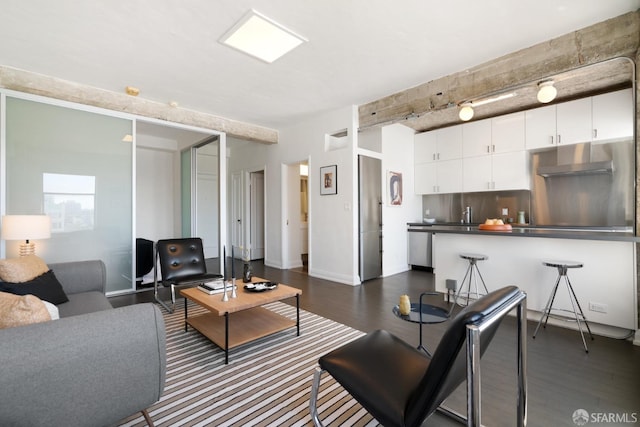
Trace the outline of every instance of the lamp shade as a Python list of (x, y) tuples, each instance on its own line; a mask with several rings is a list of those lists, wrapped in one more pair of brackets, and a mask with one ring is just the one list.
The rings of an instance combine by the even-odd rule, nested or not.
[(51, 235), (51, 221), (48, 215), (6, 215), (2, 217), (2, 225), (0, 233), (0, 237), (5, 240), (19, 240), (42, 239), (48, 239)]

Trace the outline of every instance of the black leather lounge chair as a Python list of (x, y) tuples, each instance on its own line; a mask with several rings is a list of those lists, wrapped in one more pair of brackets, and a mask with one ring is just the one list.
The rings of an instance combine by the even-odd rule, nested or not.
[[(154, 289), (156, 301), (168, 311), (172, 313), (175, 308), (176, 296), (176, 287), (196, 286), (201, 283), (213, 280), (218, 278), (222, 278), (222, 274), (208, 273), (207, 271), (202, 242), (201, 238), (180, 238), (178, 239), (171, 239), (159, 240), (156, 245), (156, 253), (161, 272), (161, 281), (158, 280), (157, 269), (154, 274)], [(171, 287), (171, 307), (159, 297), (158, 290), (158, 284)]]
[[(437, 410), (470, 426), (480, 426), (480, 358), (488, 346), (502, 320), (513, 308), (517, 307), (518, 335), (517, 367), (518, 373), (517, 426), (525, 426), (527, 406), (526, 395), (526, 295), (513, 285), (490, 293), (468, 306), (452, 319), (432, 357), (417, 349), (384, 330), (374, 331), (321, 357), (313, 379), (310, 401), (311, 415), (316, 426), (322, 426), (318, 413), (318, 399), (321, 376), (326, 371), (370, 413), (384, 426), (419, 426)], [(441, 406), (442, 402), (466, 379), (467, 381), (467, 417)]]

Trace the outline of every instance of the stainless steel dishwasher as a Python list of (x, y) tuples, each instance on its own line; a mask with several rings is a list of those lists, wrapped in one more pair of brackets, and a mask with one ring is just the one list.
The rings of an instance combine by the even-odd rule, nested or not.
[(429, 231), (431, 227), (427, 225), (408, 225), (408, 264), (412, 266), (428, 267), (432, 268), (432, 239), (433, 233)]

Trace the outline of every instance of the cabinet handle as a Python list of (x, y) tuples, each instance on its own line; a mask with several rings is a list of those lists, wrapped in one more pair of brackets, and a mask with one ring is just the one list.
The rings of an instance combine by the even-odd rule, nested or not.
[(491, 148), (490, 147), (492, 146), (488, 145), (487, 146), (487, 153), (490, 153), (491, 152)]
[(593, 129), (593, 138), (596, 139), (598, 138), (597, 129)]
[(437, 160), (440, 160), (440, 154), (438, 151), (437, 156)]
[(561, 144), (561, 135), (557, 135), (557, 144)]
[(495, 152), (495, 145), (490, 146), (492, 147), (492, 152)]
[(554, 137), (552, 134), (550, 137), (550, 144), (553, 145), (554, 143)]
[(432, 160), (434, 160), (435, 162), (436, 158), (436, 153), (433, 153), (432, 156)]

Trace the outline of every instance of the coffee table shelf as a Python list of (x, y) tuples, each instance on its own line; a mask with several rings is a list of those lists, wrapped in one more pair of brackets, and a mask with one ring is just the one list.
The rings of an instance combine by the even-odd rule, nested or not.
[[(296, 321), (280, 315), (270, 310), (260, 307), (257, 307), (234, 313), (230, 316), (228, 335), (229, 333), (228, 346), (230, 349), (268, 335), (296, 326)], [(212, 313), (201, 314), (187, 318), (187, 323), (221, 348), (225, 349), (225, 318)]]
[[(242, 289), (243, 284), (241, 280), (236, 280), (237, 297), (222, 301), (222, 294), (209, 295), (196, 288), (183, 289), (179, 292), (185, 299), (185, 332), (189, 324), (225, 351), (225, 363), (228, 363), (229, 349), (275, 333), (296, 326), (298, 337), (300, 332), (299, 297), (302, 291), (296, 288), (280, 284), (274, 289), (262, 292), (252, 292)], [(296, 319), (294, 320), (262, 307), (264, 304), (296, 297)], [(208, 313), (191, 316), (188, 315), (188, 300), (193, 302), (208, 310)], [(264, 279), (253, 277), (253, 282), (264, 282)]]

